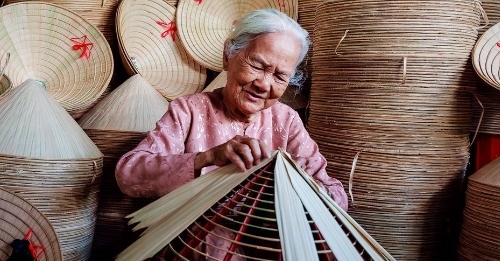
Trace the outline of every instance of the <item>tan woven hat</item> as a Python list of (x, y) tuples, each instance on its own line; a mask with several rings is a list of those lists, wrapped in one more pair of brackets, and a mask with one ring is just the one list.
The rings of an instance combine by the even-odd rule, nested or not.
[(493, 87), (500, 90), (500, 23), (497, 23), (484, 32), (477, 41), (472, 51), (472, 59), (474, 68), (479, 77), (487, 83)]
[(6, 5), (0, 8), (0, 56), (9, 51), (11, 60), (5, 70), (5, 74), (11, 79), (14, 88), (30, 78), (41, 82), (49, 93), (72, 115), (88, 110), (93, 102), (99, 98), (106, 88), (111, 78), (114, 66), (111, 50), (102, 33), (86, 20), (72, 11), (53, 4), (38, 2), (23, 2)]
[(0, 188), (0, 260), (7, 260), (12, 254), (12, 246), (9, 245), (16, 239), (29, 239), (33, 246), (40, 246), (44, 248), (43, 252), (40, 247), (36, 248), (36, 253), (40, 255), (37, 260), (40, 261), (58, 261), (62, 260), (61, 250), (58, 238), (52, 225), (48, 219), (34, 206), (23, 198), (5, 189)]
[(175, 18), (176, 8), (162, 0), (138, 1), (124, 0), (119, 5), (116, 18), (116, 26), (122, 62), (129, 75), (140, 74), (167, 99), (172, 100), (185, 94), (201, 92), (206, 80), (206, 69), (201, 66), (190, 57), (182, 45), (176, 32)]
[(85, 130), (89, 129), (106, 130), (126, 131), (145, 132), (154, 129), (156, 123), (168, 109), (169, 102), (148, 83), (140, 74), (136, 74), (128, 79), (96, 105), (78, 121), (81, 127)]
[(257, 9), (270, 8), (275, 8), (285, 13), (297, 21), (298, 14), (298, 0), (253, 0), (231, 1), (209, 0), (179, 0), (178, 5), (176, 20), (180, 39), (188, 52), (195, 60), (205, 67), (215, 71), (222, 71), (222, 58), (224, 42), (229, 34), (234, 24), (243, 14)]
[(60, 159), (93, 158), (102, 157), (102, 154), (97, 147), (81, 128), (74, 120), (48, 92), (44, 89), (40, 83), (32, 79), (28, 79), (17, 87), (10, 90), (5, 95), (0, 101), (0, 121), (3, 125), (0, 129), (0, 154), (4, 154), (24, 157), (44, 159)]

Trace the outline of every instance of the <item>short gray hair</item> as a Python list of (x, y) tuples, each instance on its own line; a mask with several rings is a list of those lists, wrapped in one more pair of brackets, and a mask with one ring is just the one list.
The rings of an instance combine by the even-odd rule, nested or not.
[(234, 28), (228, 37), (225, 44), (225, 51), (227, 56), (231, 57), (235, 55), (243, 49), (246, 48), (251, 41), (265, 34), (279, 32), (291, 32), (301, 43), (301, 51), (298, 62), (295, 67), (294, 73), (290, 80), (289, 84), (300, 88), (301, 85), (305, 77), (305, 73), (298, 69), (298, 67), (302, 62), (307, 54), (310, 44), (309, 33), (304, 29), (294, 20), (285, 14), (275, 9), (258, 9), (245, 14), (242, 18), (237, 21)]

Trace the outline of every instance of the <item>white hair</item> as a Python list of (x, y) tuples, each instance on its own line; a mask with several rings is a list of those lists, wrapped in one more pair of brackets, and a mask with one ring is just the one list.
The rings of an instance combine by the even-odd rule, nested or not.
[(307, 54), (310, 44), (309, 36), (308, 32), (304, 29), (294, 20), (285, 14), (275, 9), (258, 9), (245, 14), (242, 18), (237, 21), (233, 30), (228, 37), (225, 43), (225, 50), (227, 57), (231, 57), (235, 55), (243, 49), (246, 48), (251, 41), (265, 34), (279, 32), (288, 32), (295, 36), (301, 43), (301, 52), (293, 74), (290, 80), (290, 85), (300, 87), (305, 77), (305, 75), (298, 67), (302, 62)]

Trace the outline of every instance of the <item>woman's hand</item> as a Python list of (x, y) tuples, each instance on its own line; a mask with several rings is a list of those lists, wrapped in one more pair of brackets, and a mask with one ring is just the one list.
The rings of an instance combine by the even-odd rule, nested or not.
[(260, 140), (246, 136), (237, 135), (225, 143), (204, 152), (197, 154), (195, 160), (195, 169), (198, 170), (204, 167), (212, 165), (221, 166), (231, 163), (235, 164), (242, 172), (261, 162), (262, 159), (268, 158), (272, 155), (270, 149)]

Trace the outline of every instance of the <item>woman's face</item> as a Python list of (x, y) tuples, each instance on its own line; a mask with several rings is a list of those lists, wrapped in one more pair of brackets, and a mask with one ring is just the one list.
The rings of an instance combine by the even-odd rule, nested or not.
[(228, 58), (224, 53), (223, 67), (228, 73), (226, 86), (223, 90), (224, 98), (224, 102), (230, 114), (234, 117), (240, 120), (247, 120), (254, 114), (275, 104), (283, 94), (294, 71), (300, 55), (301, 49), (300, 41), (294, 36), (286, 32), (278, 32), (263, 35), (250, 42), (248, 46), (232, 57)]

